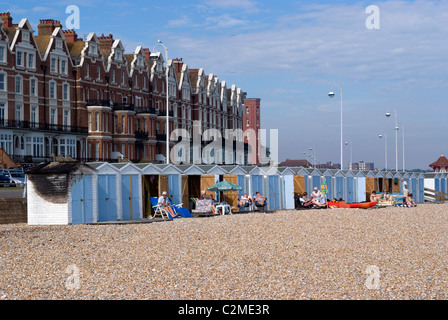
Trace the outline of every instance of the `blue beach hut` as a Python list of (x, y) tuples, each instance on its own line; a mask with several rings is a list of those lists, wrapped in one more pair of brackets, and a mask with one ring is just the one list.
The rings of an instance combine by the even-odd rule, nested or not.
[(121, 210), (121, 199), (120, 194), (121, 190), (120, 177), (120, 170), (108, 163), (104, 162), (102, 163), (89, 163), (90, 166), (94, 167), (97, 171), (98, 207), (98, 222), (113, 221), (117, 221), (119, 216), (121, 216), (121, 211), (119, 214), (119, 207)]

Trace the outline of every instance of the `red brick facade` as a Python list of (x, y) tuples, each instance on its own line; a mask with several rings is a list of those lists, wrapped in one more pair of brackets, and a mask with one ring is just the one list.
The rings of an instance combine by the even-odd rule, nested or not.
[[(180, 59), (165, 61), (161, 53), (151, 55), (149, 49), (138, 46), (132, 54), (126, 53), (122, 42), (110, 34), (98, 36), (92, 32), (83, 40), (72, 30), (63, 30), (60, 22), (50, 19), (40, 20), (37, 35), (26, 18), (18, 24), (13, 24), (13, 20), (9, 13), (2, 13), (0, 23), (0, 146), (15, 159), (22, 162), (47, 160), (54, 156), (61, 155), (88, 161), (114, 161), (121, 155), (133, 161), (152, 161), (161, 160), (166, 152), (166, 89), (169, 94), (169, 133), (176, 129), (185, 129), (192, 135), (194, 121), (199, 121), (203, 131), (210, 128), (216, 128), (224, 134), (225, 129), (244, 129), (243, 120), (245, 92), (233, 85), (228, 89), (226, 83), (213, 74), (206, 75), (203, 69), (191, 69)], [(166, 68), (168, 68), (168, 89), (166, 83)]]

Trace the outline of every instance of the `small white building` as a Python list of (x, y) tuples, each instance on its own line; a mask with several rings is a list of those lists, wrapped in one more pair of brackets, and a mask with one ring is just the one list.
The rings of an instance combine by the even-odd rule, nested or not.
[(96, 170), (88, 165), (77, 162), (53, 162), (39, 165), (26, 171), (27, 179), (27, 216), (29, 225), (60, 225), (79, 224), (95, 222), (98, 220)]

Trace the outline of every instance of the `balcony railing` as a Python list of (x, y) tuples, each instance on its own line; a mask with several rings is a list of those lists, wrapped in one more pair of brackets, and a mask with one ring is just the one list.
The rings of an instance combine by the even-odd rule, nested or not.
[(161, 134), (157, 133), (156, 136), (156, 140), (160, 142), (166, 142), (167, 135), (165, 134)]
[(54, 124), (35, 122), (26, 121), (18, 120), (12, 120), (0, 119), (0, 128), (19, 129), (35, 131), (44, 131), (59, 132), (76, 133), (87, 134), (88, 132), (88, 127), (73, 126), (58, 124)]
[(143, 131), (136, 131), (135, 134), (135, 139), (137, 140), (141, 140), (148, 141), (149, 139), (149, 137), (148, 133), (147, 133)]
[[(156, 112), (157, 115), (162, 117), (166, 116), (166, 110), (161, 110), (157, 109)], [(172, 111), (167, 112), (169, 113), (169, 117), (174, 117), (174, 112)]]
[(107, 100), (87, 100), (86, 105), (87, 106), (103, 106), (112, 107), (113, 104), (114, 103)]
[(141, 113), (156, 114), (156, 109), (152, 107), (141, 106), (137, 106), (136, 108), (135, 106), (135, 111), (137, 114)]

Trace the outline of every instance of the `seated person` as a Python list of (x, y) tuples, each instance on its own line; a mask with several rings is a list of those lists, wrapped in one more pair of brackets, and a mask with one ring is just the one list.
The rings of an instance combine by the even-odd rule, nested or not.
[(381, 195), (377, 195), (376, 192), (377, 191), (372, 191), (372, 194), (370, 196), (370, 201), (373, 202), (377, 202), (381, 199)]
[(201, 191), (201, 195), (199, 199), (199, 200), (203, 200), (206, 199), (206, 191), (204, 190)]
[(305, 208), (309, 208), (312, 207), (313, 203), (312, 199), (308, 199), (307, 197), (307, 193), (305, 191), (303, 194), (299, 194), (299, 201), (301, 206)]
[(415, 207), (417, 206), (413, 198), (413, 194), (411, 192), (406, 199), (406, 205), (410, 207)]
[(221, 203), (216, 200), (215, 199), (213, 194), (210, 194), (208, 197), (209, 201), (210, 199), (211, 201), (212, 212), (215, 214), (220, 214), (220, 213), (216, 207), (216, 206), (220, 204)]
[(167, 196), (167, 192), (165, 190), (162, 194), (162, 196), (158, 198), (158, 205), (162, 208), (166, 210), (168, 214), (171, 218), (180, 217), (182, 216), (176, 214), (171, 206)]
[(322, 194), (318, 189), (317, 187), (314, 187), (314, 191), (312, 193), (312, 199), (315, 200), (316, 203), (320, 203), (324, 202), (324, 198)]
[(386, 201), (392, 200), (391, 199), (389, 192), (386, 192), (384, 195), (384, 196), (383, 200)]
[(256, 192), (256, 197), (255, 195), (254, 200), (255, 206), (260, 207), (264, 207), (266, 204), (266, 198), (263, 196), (262, 196), (260, 192)]
[(244, 193), (239, 202), (238, 206), (241, 207), (247, 207), (252, 203), (252, 199), (249, 197), (248, 197), (246, 193)]

